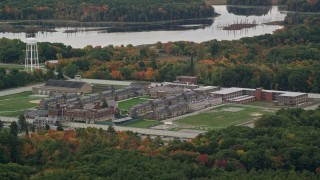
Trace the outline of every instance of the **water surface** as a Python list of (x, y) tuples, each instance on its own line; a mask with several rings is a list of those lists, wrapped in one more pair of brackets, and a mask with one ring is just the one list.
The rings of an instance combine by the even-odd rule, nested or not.
[[(280, 11), (277, 6), (268, 7), (264, 7), (260, 10), (253, 7), (247, 8), (251, 12), (246, 12), (246, 8), (226, 6), (222, 5), (223, 6), (214, 6), (216, 12), (221, 15), (213, 18), (212, 19), (212, 25), (194, 24), (186, 24), (180, 26), (193, 27), (199, 26), (198, 29), (178, 30), (157, 30), (134, 32), (111, 32), (92, 27), (61, 27), (55, 28), (55, 32), (39, 32), (36, 34), (38, 42), (59, 42), (77, 48), (82, 48), (88, 45), (96, 46), (119, 45), (126, 45), (130, 44), (134, 45), (151, 44), (155, 43), (159, 41), (163, 42), (174, 41), (192, 41), (198, 43), (215, 39), (220, 40), (232, 40), (239, 39), (243, 37), (251, 37), (264, 34), (271, 33), (278, 29), (282, 29), (282, 26), (276, 25), (266, 25), (265, 23), (276, 21), (283, 21), (286, 16), (286, 13)], [(223, 28), (232, 24), (240, 24), (243, 23), (253, 23), (258, 25), (254, 27), (238, 30), (223, 30)], [(12, 39), (15, 38), (25, 41), (25, 33), (1, 33), (0, 37), (4, 37)], [(87, 29), (92, 29), (89, 31), (84, 31)], [(73, 33), (65, 33), (65, 31), (71, 32)]]

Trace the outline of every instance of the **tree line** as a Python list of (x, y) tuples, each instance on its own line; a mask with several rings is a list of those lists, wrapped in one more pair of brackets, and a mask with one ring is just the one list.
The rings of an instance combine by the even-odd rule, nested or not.
[(72, 20), (90, 22), (104, 21), (121, 22), (147, 22), (162, 21), (201, 18), (213, 17), (214, 9), (202, 0), (169, 0), (165, 1), (161, 0), (110, 0), (106, 1), (98, 0), (85, 0), (75, 1), (65, 0), (49, 1), (51, 0), (35, 1), (29, 0), (25, 1), (20, 0), (16, 1), (5, 0), (0, 2), (0, 20), (44, 20), (48, 19), (65, 20)]
[(320, 2), (317, 0), (288, 0), (287, 5), (287, 9), (292, 11), (307, 12), (319, 12), (320, 10)]
[(272, 4), (272, 0), (227, 0), (227, 4), (230, 5), (253, 5), (257, 6), (255, 5), (260, 5), (260, 6), (262, 5), (267, 6), (265, 5), (270, 5)]
[(16, 137), (24, 121), (12, 122), (9, 128), (0, 127), (0, 179), (12, 178), (23, 179), (29, 178), (42, 179), (95, 179), (99, 178), (122, 179), (198, 179), (225, 178), (245, 179), (254, 177), (258, 179), (268, 179), (272, 178), (281, 179), (318, 179), (320, 174), (320, 148), (319, 143), (320, 109), (306, 111), (301, 109), (281, 109), (274, 115), (264, 116), (255, 123), (255, 128), (237, 126), (216, 131), (214, 130), (199, 136), (189, 141), (171, 140), (166, 146), (160, 137), (154, 138), (147, 137), (143, 139), (136, 134), (128, 131), (116, 132), (111, 126), (106, 130), (91, 128), (63, 131), (43, 130), (36, 133), (30, 132), (24, 136)]
[(45, 73), (43, 73), (41, 69), (35, 71), (31, 73), (28, 73), (24, 71), (21, 71), (17, 69), (6, 70), (5, 68), (0, 68), (0, 89), (4, 89), (17, 87), (24, 86), (28, 84), (46, 81), (46, 80), (51, 79), (55, 79), (56, 77), (53, 71), (51, 70)]
[[(320, 2), (317, 0), (279, 0), (277, 4), (286, 5), (286, 9), (290, 11), (307, 12), (319, 12), (320, 10)], [(268, 6), (273, 4), (273, 1), (271, 0), (227, 0), (227, 4), (230, 5), (241, 5), (260, 6)]]

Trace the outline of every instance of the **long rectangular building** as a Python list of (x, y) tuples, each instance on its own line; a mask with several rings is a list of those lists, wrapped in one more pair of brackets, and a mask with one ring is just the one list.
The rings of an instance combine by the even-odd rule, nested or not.
[(68, 94), (74, 93), (79, 94), (83, 94), (90, 93), (92, 92), (92, 88), (90, 84), (83, 82), (75, 81), (57, 80), (49, 79), (44, 86), (35, 87), (32, 89), (32, 93), (34, 94), (43, 95), (49, 95)]
[(295, 92), (281, 91), (271, 90), (264, 90), (260, 88), (255, 89), (245, 88), (238, 88), (232, 87), (234, 88), (227, 88), (217, 91), (209, 93), (214, 97), (216, 98), (220, 97), (225, 102), (231, 102), (243, 104), (244, 103), (250, 102), (255, 100), (258, 101), (262, 101), (273, 102), (281, 106), (297, 106), (305, 103), (308, 102), (308, 95), (307, 93)]

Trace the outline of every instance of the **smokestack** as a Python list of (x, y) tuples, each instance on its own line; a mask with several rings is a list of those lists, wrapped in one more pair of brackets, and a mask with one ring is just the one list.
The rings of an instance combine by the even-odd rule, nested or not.
[(191, 51), (191, 59), (190, 68), (190, 72), (191, 74), (189, 75), (194, 76), (194, 62), (193, 64), (194, 53), (192, 49)]

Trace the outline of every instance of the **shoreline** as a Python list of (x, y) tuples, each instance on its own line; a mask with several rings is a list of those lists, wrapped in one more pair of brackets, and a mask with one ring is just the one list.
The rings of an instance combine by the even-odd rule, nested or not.
[(240, 30), (248, 28), (252, 28), (257, 26), (257, 24), (231, 24), (231, 25), (223, 27), (223, 30), (229, 30), (227, 31), (232, 30), (230, 31), (235, 30)]

